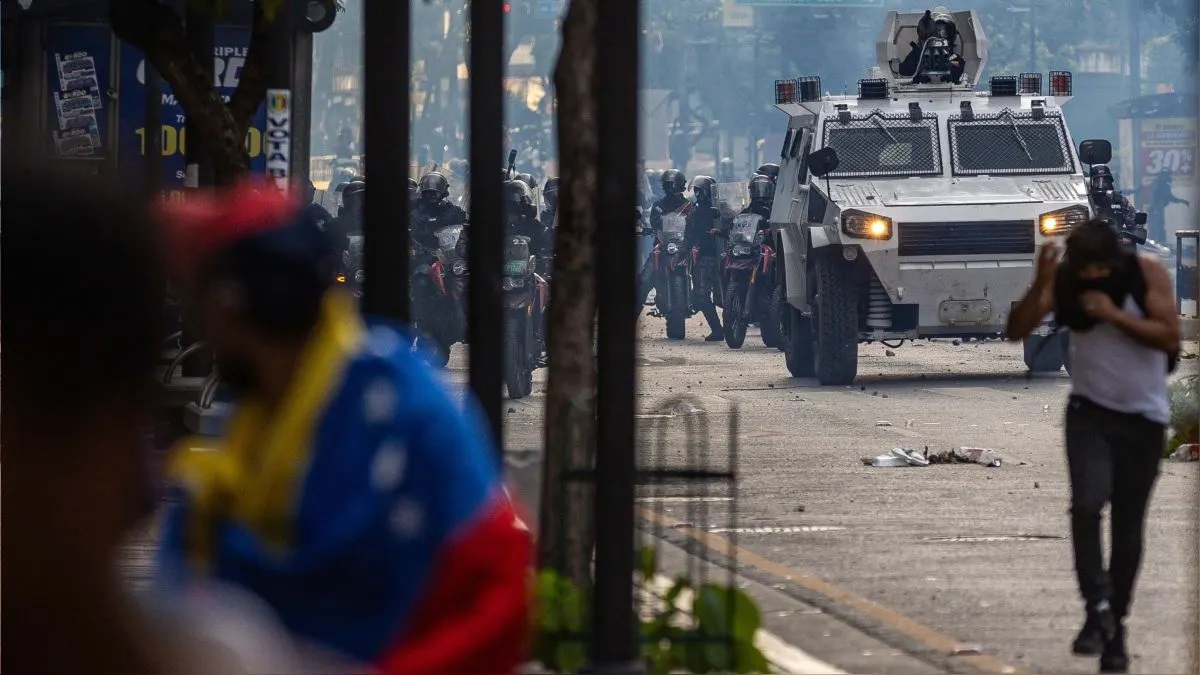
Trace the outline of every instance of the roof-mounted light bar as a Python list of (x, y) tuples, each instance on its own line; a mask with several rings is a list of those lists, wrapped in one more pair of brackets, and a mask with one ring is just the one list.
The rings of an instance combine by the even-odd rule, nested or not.
[(800, 102), (811, 102), (820, 101), (822, 97), (821, 90), (821, 81), (819, 76), (805, 76), (797, 79), (800, 98)]
[(889, 97), (888, 84), (887, 80), (882, 78), (876, 78), (872, 79), (860, 79), (858, 83), (858, 97), (861, 99), (886, 99)]
[(974, 114), (970, 101), (960, 101), (960, 115), (962, 120), (969, 122), (974, 120)]
[(1016, 76), (1006, 75), (994, 76), (990, 78), (990, 94), (994, 97), (1014, 97), (1018, 95), (1018, 82)]
[(1042, 73), (1027, 72), (1019, 74), (1019, 93), (1023, 95), (1042, 95)]
[(798, 81), (794, 79), (775, 80), (775, 101), (777, 105), (795, 103), (799, 102), (799, 94)]
[(1068, 71), (1049, 71), (1049, 95), (1057, 97), (1068, 97), (1072, 95), (1072, 73)]

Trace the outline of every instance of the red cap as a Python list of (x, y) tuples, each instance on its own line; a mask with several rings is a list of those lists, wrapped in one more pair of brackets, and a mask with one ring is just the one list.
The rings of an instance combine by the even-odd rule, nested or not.
[(184, 201), (164, 204), (159, 214), (167, 229), (169, 250), (174, 263), (189, 275), (209, 256), (242, 240), (284, 227), (291, 223), (300, 209), (299, 201), (283, 193), (255, 183), (246, 182), (235, 187), (205, 194), (189, 195)]

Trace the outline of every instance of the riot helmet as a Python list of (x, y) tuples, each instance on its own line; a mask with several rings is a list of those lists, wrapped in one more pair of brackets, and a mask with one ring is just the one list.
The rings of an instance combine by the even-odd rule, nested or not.
[(685, 191), (687, 184), (687, 180), (683, 173), (675, 169), (664, 170), (661, 176), (661, 183), (664, 194), (669, 195), (680, 195)]
[(756, 171), (756, 174), (760, 174), (766, 176), (771, 180), (772, 184), (776, 183), (780, 172), (780, 168), (778, 164), (770, 163), (761, 165)]
[(533, 217), (536, 213), (533, 202), (533, 196), (529, 186), (522, 181), (515, 179), (504, 183), (504, 198), (507, 214), (510, 221), (523, 217)]
[(546, 180), (543, 190), (543, 198), (548, 206), (552, 209), (557, 208), (558, 203), (559, 181), (559, 177), (551, 177)]
[(412, 178), (408, 178), (408, 186), (410, 197), (414, 199), (418, 197), (420, 193), (419, 185), (417, 181)]
[(537, 188), (537, 182), (530, 173), (520, 173), (515, 176), (515, 180), (518, 180), (524, 183), (530, 188), (531, 192)]
[(1090, 188), (1094, 194), (1106, 193), (1111, 192), (1114, 188), (1114, 180), (1110, 168), (1104, 164), (1096, 164), (1091, 167), (1089, 172)]
[(757, 174), (749, 181), (748, 190), (752, 204), (770, 205), (773, 200), (775, 186), (767, 175)]
[(922, 44), (931, 38), (946, 41), (941, 46), (949, 48), (953, 47), (957, 37), (957, 28), (948, 9), (944, 7), (938, 7), (932, 10), (927, 10), (917, 25), (918, 41)]
[(692, 189), (693, 195), (698, 204), (711, 205), (715, 203), (717, 196), (717, 191), (716, 182), (712, 177), (700, 175), (694, 178), (692, 182)]
[(449, 182), (443, 175), (437, 172), (430, 172), (423, 176), (418, 186), (421, 201), (429, 205), (433, 205), (438, 203), (447, 198), (449, 194)]

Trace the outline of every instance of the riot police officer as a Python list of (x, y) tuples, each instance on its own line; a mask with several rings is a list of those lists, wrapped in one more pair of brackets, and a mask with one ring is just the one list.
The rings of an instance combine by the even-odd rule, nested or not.
[(716, 180), (707, 176), (697, 176), (692, 183), (694, 206), (687, 220), (686, 242), (698, 246), (698, 257), (693, 267), (693, 306), (703, 314), (710, 328), (710, 333), (705, 339), (708, 343), (724, 340), (723, 330), (713, 302), (714, 294), (720, 297), (720, 257), (723, 248), (721, 243), (723, 220), (716, 204)]
[[(648, 175), (658, 173), (658, 180), (650, 185), (659, 187), (659, 197), (651, 206), (649, 219), (650, 233), (656, 233), (661, 229), (663, 214), (685, 213), (691, 204), (683, 195), (687, 182), (683, 173), (672, 168), (661, 172), (647, 171)], [(645, 258), (638, 282), (637, 315), (640, 315), (644, 308), (646, 299), (655, 284), (652, 252)]]
[(531, 250), (537, 258), (537, 268), (539, 273), (545, 275), (550, 269), (552, 250), (548, 231), (536, 217), (536, 211), (533, 200), (533, 195), (527, 184), (515, 179), (504, 183), (504, 194), (506, 209), (506, 234), (529, 237)]
[(416, 207), (420, 193), (418, 182), (412, 178), (408, 178), (409, 198), (409, 208), (410, 212)]
[(1102, 163), (1091, 166), (1089, 173), (1089, 198), (1094, 208), (1098, 213), (1111, 219), (1114, 212), (1121, 212), (1121, 222), (1115, 222), (1111, 223), (1121, 230), (1131, 231), (1137, 227), (1135, 220), (1136, 211), (1128, 199), (1122, 193), (1115, 191), (1115, 183), (1110, 168)]
[(434, 248), (437, 244), (434, 232), (442, 227), (467, 223), (466, 213), (448, 199), (450, 186), (448, 180), (439, 172), (431, 172), (424, 175), (418, 184), (419, 198), (416, 207), (412, 212), (411, 227), (413, 240), (422, 247)]
[(333, 217), (323, 206), (315, 201), (316, 195), (316, 191), (315, 186), (311, 180), (308, 180), (306, 190), (306, 198), (308, 203), (305, 207), (309, 214), (321, 229), (327, 231)]
[(558, 207), (559, 183), (559, 178), (555, 177), (551, 177), (546, 180), (543, 190), (542, 196), (545, 203), (545, 208), (541, 213), (540, 219), (543, 225), (549, 229), (553, 229), (555, 225), (555, 220)]

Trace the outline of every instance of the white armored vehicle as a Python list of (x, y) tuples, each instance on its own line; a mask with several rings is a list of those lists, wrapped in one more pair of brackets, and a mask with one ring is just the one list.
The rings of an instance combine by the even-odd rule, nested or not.
[[(858, 343), (934, 337), (997, 337), (1003, 335), (1010, 310), (1031, 284), (1037, 247), (1090, 217), (1084, 174), (1061, 108), (1071, 93), (1071, 73), (1052, 70), (1044, 94), (1040, 72), (990, 78), (986, 91), (975, 91), (987, 59), (987, 42), (977, 15), (973, 11), (951, 12), (941, 8), (925, 13), (889, 13), (877, 43), (876, 76), (858, 82), (858, 95), (822, 95), (817, 76), (776, 82), (776, 107), (789, 117), (772, 217), (782, 262), (775, 305), (783, 333), (788, 368), (795, 377), (816, 377), (823, 384), (848, 384), (856, 377)], [(1034, 370), (1058, 370), (1062, 364), (1060, 348), (1040, 350), (1032, 343), (1026, 345), (1027, 364)]]

